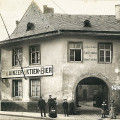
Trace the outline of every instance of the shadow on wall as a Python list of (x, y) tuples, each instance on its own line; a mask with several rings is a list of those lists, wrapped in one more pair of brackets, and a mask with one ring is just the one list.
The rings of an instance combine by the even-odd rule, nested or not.
[(23, 112), (27, 111), (27, 104), (22, 102), (16, 102), (18, 103), (14, 102), (1, 102), (1, 110), (4, 111), (25, 111)]
[[(4, 111), (15, 111), (19, 112), (17, 111), (22, 112), (40, 112), (38, 106), (38, 102), (37, 101), (31, 102), (16, 102), (6, 101), (2, 101), (1, 104), (1, 110)], [(57, 106), (57, 113), (63, 113), (62, 103), (59, 103)], [(46, 113), (48, 113), (48, 104), (46, 104)]]
[(39, 110), (37, 106), (37, 102), (1, 102), (1, 110), (4, 111), (15, 111), (28, 112), (39, 112)]

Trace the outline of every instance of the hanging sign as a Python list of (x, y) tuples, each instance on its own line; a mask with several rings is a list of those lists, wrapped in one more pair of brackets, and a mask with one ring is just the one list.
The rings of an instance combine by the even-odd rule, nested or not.
[[(51, 64), (50, 66), (46, 66), (34, 67), (23, 68), (24, 73), (26, 77), (35, 76), (48, 76), (53, 75), (53, 67)], [(20, 77), (24, 77), (23, 73), (21, 69), (13, 69), (9, 70), (2, 70), (1, 78), (2, 77), (3, 78), (7, 78)]]

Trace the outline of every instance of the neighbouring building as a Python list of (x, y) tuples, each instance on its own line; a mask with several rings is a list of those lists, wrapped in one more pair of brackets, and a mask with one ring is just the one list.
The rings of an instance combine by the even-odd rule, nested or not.
[[(54, 9), (44, 6), (45, 12), (46, 13), (42, 13), (38, 6), (37, 6), (35, 2), (32, 2), (20, 21), (15, 22), (17, 23), (16, 30), (11, 34), (10, 38), (0, 42), (1, 52), (1, 68), (2, 72), (1, 75), (2, 79), (1, 82), (2, 88), (1, 96), (2, 106), (1, 110), (22, 111), (37, 111), (37, 102), (41, 94), (47, 102), (49, 96), (51, 93), (52, 97), (57, 97), (58, 107), (58, 112), (60, 113), (62, 109), (61, 105), (64, 98), (67, 98), (69, 103), (73, 99), (77, 110), (79, 106), (85, 103), (93, 103), (93, 106), (100, 107), (103, 100), (106, 100), (108, 107), (110, 103), (110, 99), (114, 99), (116, 102), (116, 109), (119, 110), (120, 108), (120, 94), (119, 90), (120, 80), (120, 76), (119, 72), (120, 66), (120, 27), (119, 14), (117, 19), (115, 15), (78, 15), (56, 14), (54, 13)], [(115, 6), (119, 8), (120, 6)]]

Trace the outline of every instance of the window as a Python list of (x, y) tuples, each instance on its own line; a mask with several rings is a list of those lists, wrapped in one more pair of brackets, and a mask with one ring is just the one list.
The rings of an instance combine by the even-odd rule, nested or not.
[(35, 96), (33, 97), (37, 96), (40, 96), (40, 79), (31, 79), (31, 96)]
[(13, 51), (13, 66), (17, 66), (21, 64), (22, 64), (22, 48), (14, 48)]
[(35, 26), (33, 23), (29, 22), (28, 22), (27, 26), (27, 30), (26, 31), (32, 30), (36, 27)]
[(82, 61), (82, 43), (80, 42), (70, 42), (69, 45), (69, 61)]
[(22, 96), (22, 80), (13, 80), (13, 97), (18, 96)]
[(105, 43), (100, 43), (99, 46), (99, 62), (102, 63), (111, 63), (112, 61), (112, 44), (108, 43), (109, 44)]
[(38, 45), (34, 46), (30, 46), (30, 64), (40, 64), (40, 46)]
[(84, 23), (84, 27), (91, 27), (91, 24), (89, 20), (85, 20)]

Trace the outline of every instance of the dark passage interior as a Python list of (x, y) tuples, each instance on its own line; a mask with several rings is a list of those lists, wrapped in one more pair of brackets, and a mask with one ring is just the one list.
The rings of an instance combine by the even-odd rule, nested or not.
[(108, 88), (105, 82), (102, 80), (98, 78), (94, 77), (89, 77), (87, 78), (86, 78), (80, 81), (77, 86), (76, 89), (76, 105), (78, 109), (82, 111), (82, 110), (86, 111), (84, 110), (88, 111), (87, 110), (89, 111), (94, 110), (92, 111), (100, 110), (103, 100), (104, 102), (105, 100), (108, 106)]

